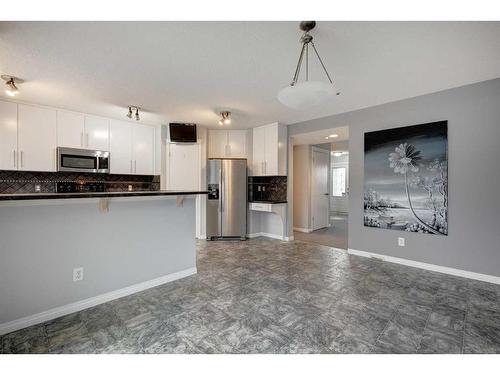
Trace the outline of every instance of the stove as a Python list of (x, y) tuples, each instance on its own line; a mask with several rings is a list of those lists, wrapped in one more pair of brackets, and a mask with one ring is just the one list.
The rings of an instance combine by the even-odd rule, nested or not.
[(105, 192), (105, 184), (97, 182), (81, 182), (83, 183), (75, 182), (56, 182), (56, 193), (84, 193), (101, 192)]

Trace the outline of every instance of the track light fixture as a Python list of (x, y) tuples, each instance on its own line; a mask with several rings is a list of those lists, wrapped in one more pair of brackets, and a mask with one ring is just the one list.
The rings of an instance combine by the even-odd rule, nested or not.
[(133, 114), (134, 109), (135, 111), (135, 120), (138, 121), (140, 120), (140, 117), (139, 112), (140, 108), (136, 106), (128, 106), (128, 112), (126, 116), (130, 119), (132, 119), (134, 115)]
[(18, 87), (17, 89), (16, 83), (20, 84), (24, 82), (25, 81), (21, 79), (13, 76), (7, 75), (2, 75), (1, 78), (6, 81), (6, 85), (7, 87), (5, 91), (7, 95), (8, 95), (12, 97), (16, 96), (19, 92)]
[(231, 120), (230, 118), (231, 112), (227, 111), (224, 111), (220, 112), (221, 117), (218, 123), (219, 125), (220, 126), (227, 125), (231, 124)]

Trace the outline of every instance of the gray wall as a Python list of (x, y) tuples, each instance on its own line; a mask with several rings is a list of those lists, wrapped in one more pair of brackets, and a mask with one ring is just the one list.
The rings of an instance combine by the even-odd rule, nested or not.
[(293, 147), (293, 201), (294, 205), (293, 212), (293, 226), (296, 228), (310, 229), (310, 207), (311, 203), (310, 194), (310, 189), (311, 145), (298, 145)]
[[(111, 201), (109, 213), (99, 213), (97, 201), (44, 205), (32, 205), (0, 206), (0, 323), (3, 323), (146, 281), (196, 266), (195, 233), (195, 211), (194, 198), (185, 199), (183, 207), (177, 207), (175, 199), (141, 200), (126, 197), (127, 201)], [(72, 273), (74, 267), (84, 267), (84, 281), (72, 282)]]
[[(349, 215), (349, 248), (366, 251), (496, 276), (500, 276), (500, 201), (499, 197), (500, 179), (500, 78), (471, 85), (360, 110), (295, 124), (289, 126), (289, 135), (349, 125), (350, 178)], [(377, 229), (363, 227), (363, 196), (364, 132), (430, 122), (448, 119), (449, 165), (449, 236), (440, 236)], [(397, 236), (406, 237), (406, 247), (397, 247)]]

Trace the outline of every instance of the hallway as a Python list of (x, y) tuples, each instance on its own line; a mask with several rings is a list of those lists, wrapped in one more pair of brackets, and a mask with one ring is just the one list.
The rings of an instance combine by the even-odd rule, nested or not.
[(329, 218), (330, 222), (330, 227), (325, 228), (313, 231), (314, 232), (308, 233), (294, 231), (294, 237), (296, 240), (313, 243), (336, 248), (347, 250), (348, 246), (348, 218), (347, 214), (339, 213), (331, 213)]

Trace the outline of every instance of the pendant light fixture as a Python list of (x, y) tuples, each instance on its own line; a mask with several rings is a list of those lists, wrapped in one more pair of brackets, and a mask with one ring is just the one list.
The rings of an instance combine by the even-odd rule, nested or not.
[(126, 116), (130, 119), (134, 118), (133, 117), (133, 110), (135, 110), (135, 120), (138, 121), (140, 120), (140, 117), (139, 112), (140, 108), (136, 106), (128, 106), (128, 112)]
[(230, 118), (231, 112), (227, 111), (223, 111), (221, 112), (220, 113), (221, 117), (218, 123), (220, 127), (221, 126), (225, 125), (229, 125), (231, 124), (231, 120)]
[(8, 95), (12, 97), (16, 96), (19, 92), (18, 87), (17, 89), (16, 83), (20, 84), (24, 82), (25, 81), (21, 79), (13, 76), (7, 75), (2, 75), (1, 78), (6, 81), (6, 85), (7, 87), (5, 91), (7, 95)]
[[(302, 44), (297, 65), (291, 84), (278, 92), (278, 100), (284, 105), (297, 110), (310, 108), (325, 102), (334, 95), (339, 95), (327, 70), (317, 50), (312, 37), (309, 33), (316, 25), (316, 21), (301, 21), (300, 28), (304, 33), (299, 41)], [(309, 45), (310, 45), (320, 64), (325, 74), (328, 81), (309, 81)], [(303, 63), (305, 64), (305, 81), (299, 82), (300, 74)]]

